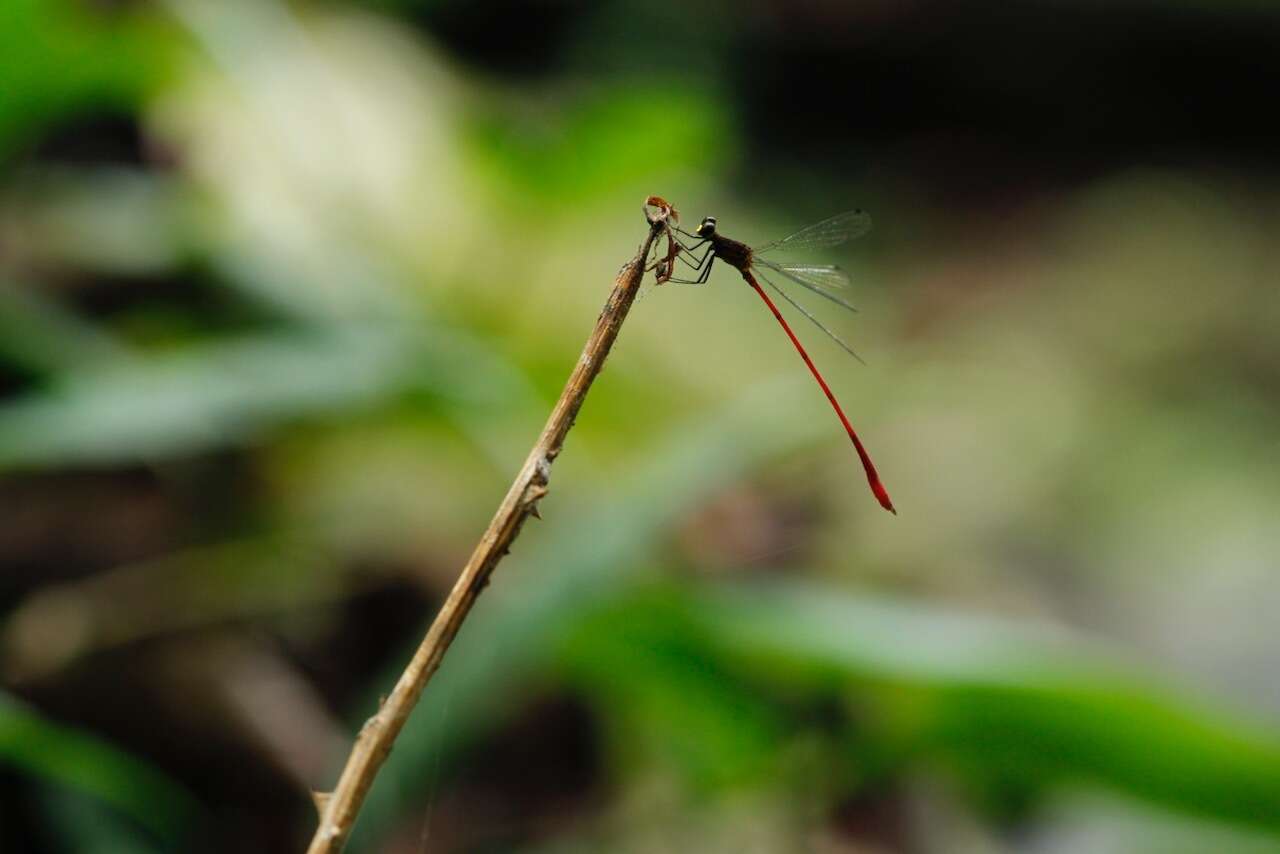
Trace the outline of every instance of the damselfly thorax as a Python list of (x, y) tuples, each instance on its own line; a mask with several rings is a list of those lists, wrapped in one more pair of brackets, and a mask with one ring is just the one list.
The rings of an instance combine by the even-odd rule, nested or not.
[(716, 257), (738, 270), (743, 271), (751, 268), (754, 254), (751, 248), (743, 243), (714, 233), (709, 237), (712, 247), (712, 251)]

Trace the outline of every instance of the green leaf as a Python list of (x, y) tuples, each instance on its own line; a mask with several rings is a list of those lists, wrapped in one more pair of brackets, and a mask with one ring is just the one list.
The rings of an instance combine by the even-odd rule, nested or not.
[(1087, 782), (1116, 789), (1185, 811), (1280, 832), (1280, 732), (1253, 724), (1180, 695), (1136, 665), (1117, 664), (1124, 656), (1064, 633), (1026, 622), (978, 617), (798, 584), (775, 584), (746, 589), (706, 591), (694, 603), (725, 655), (739, 662), (742, 672), (790, 680), (814, 679), (852, 691), (879, 712), (880, 730), (872, 737), (903, 744), (906, 751), (952, 760), (970, 772), (993, 781)]
[(97, 800), (57, 786), (45, 786), (38, 794), (38, 801), (44, 817), (44, 832), (56, 840), (60, 850), (90, 854), (158, 854), (167, 848), (136, 824)]
[(7, 0), (0, 4), (0, 104), (0, 163), (20, 143), (35, 134), (43, 125), (76, 110), (130, 109), (165, 72), (164, 43), (160, 30), (151, 24), (142, 24), (136, 16), (93, 14), (84, 4), (65, 0)]
[(597, 702), (600, 717), (615, 733), (612, 746), (622, 761), (642, 765), (656, 758), (681, 769), (683, 778), (702, 791), (767, 783), (785, 727), (782, 712), (774, 703), (737, 679), (714, 655), (714, 648), (678, 587), (663, 584), (608, 603), (580, 621), (560, 654), (579, 692)]
[(331, 333), (264, 335), (190, 347), (174, 354), (110, 360), (103, 364), (65, 373), (51, 387), (0, 406), (0, 467), (113, 463), (141, 458), (156, 459), (246, 440), (261, 429), (283, 420), (375, 403), (410, 383), (413, 365), (391, 335), (347, 329)]
[(173, 841), (190, 828), (198, 813), (197, 805), (177, 784), (147, 764), (91, 736), (48, 721), (10, 696), (0, 692), (0, 760), (25, 772), (92, 797), (120, 811), (162, 838)]

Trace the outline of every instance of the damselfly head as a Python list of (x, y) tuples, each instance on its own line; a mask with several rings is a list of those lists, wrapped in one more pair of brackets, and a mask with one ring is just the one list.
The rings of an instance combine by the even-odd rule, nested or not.
[(708, 216), (704, 218), (695, 230), (695, 234), (700, 237), (708, 238), (715, 234), (716, 230), (716, 218)]

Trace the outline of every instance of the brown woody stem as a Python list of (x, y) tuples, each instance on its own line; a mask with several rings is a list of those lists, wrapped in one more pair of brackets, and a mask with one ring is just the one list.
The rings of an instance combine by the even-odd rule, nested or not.
[(425, 687), (502, 557), (506, 554), (528, 515), (537, 515), (537, 502), (547, 494), (550, 470), (596, 376), (600, 372), (636, 296), (654, 240), (665, 231), (671, 208), (666, 206), (653, 213), (645, 208), (650, 231), (637, 255), (623, 267), (579, 359), (543, 431), (413, 657), (377, 713), (366, 721), (359, 733), (333, 793), (316, 795), (321, 818), (308, 850), (309, 854), (330, 854), (342, 850), (374, 780)]

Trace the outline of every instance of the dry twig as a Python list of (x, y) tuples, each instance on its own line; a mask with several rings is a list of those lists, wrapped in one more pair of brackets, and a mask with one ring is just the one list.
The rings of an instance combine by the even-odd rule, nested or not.
[(380, 709), (361, 729), (333, 793), (315, 795), (321, 818), (308, 850), (309, 854), (330, 854), (342, 850), (373, 781), (425, 687), (501, 558), (506, 554), (528, 515), (537, 516), (537, 502), (547, 494), (550, 469), (592, 384), (599, 373), (636, 296), (654, 240), (665, 231), (671, 207), (663, 203), (655, 213), (644, 209), (651, 228), (637, 256), (624, 266), (615, 280), (613, 290), (547, 423), (519, 473), (418, 649)]

